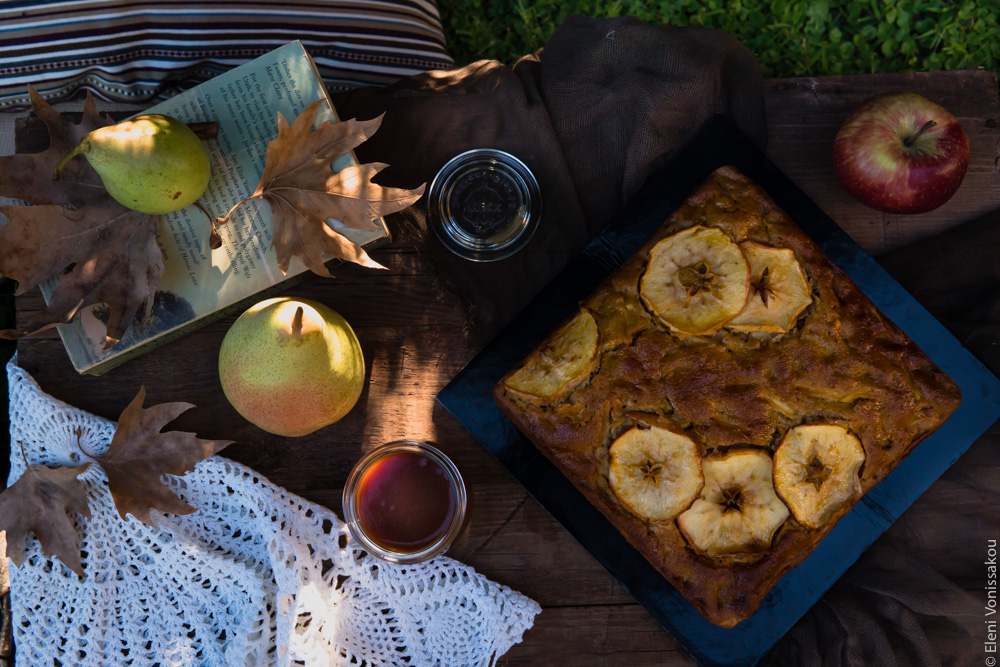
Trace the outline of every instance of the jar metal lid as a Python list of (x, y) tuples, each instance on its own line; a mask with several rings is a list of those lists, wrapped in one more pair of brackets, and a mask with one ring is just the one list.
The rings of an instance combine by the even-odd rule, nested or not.
[[(467, 492), (461, 475), (454, 463), (440, 450), (424, 442), (409, 440), (402, 440), (389, 443), (373, 450), (361, 458), (354, 466), (345, 485), (342, 497), (345, 521), (350, 535), (365, 551), (383, 560), (400, 564), (421, 562), (443, 554), (458, 536), (463, 528), (468, 501)], [(397, 551), (380, 544), (367, 534), (360, 517), (358, 505), (358, 492), (366, 473), (383, 457), (399, 452), (418, 453), (430, 459), (441, 467), (448, 479), (455, 501), (455, 508), (447, 528), (435, 541), (416, 551)]]
[(460, 257), (479, 262), (495, 261), (509, 257), (525, 246), (537, 229), (541, 216), (541, 195), (537, 181), (528, 167), (514, 155), (495, 149), (475, 149), (459, 154), (443, 166), (432, 181), (428, 194), (428, 218), (437, 236), (446, 248)]

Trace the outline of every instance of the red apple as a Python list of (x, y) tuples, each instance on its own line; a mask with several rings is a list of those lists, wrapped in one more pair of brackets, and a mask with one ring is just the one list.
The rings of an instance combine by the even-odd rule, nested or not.
[(893, 213), (923, 213), (939, 207), (956, 192), (964, 176), (969, 162), (969, 146), (967, 137), (959, 121), (944, 108), (917, 94), (904, 92), (879, 95), (865, 102), (850, 115), (839, 131), (833, 146), (833, 162), (837, 178), (845, 190), (865, 205), (881, 211)]

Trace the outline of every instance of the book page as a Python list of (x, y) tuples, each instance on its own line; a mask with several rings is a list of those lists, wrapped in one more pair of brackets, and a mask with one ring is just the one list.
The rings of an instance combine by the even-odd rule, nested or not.
[[(102, 305), (87, 308), (74, 322), (59, 329), (75, 367), (81, 372), (128, 349), (223, 309), (306, 270), (298, 258), (292, 258), (287, 276), (280, 271), (271, 244), (273, 225), (268, 205), (258, 199), (241, 205), (228, 224), (219, 228), (223, 243), (217, 250), (210, 250), (210, 220), (194, 205), (163, 216), (157, 240), (166, 266), (156, 296), (151, 320), (140, 333), (133, 326), (114, 348), (102, 350), (107, 308)], [(293, 42), (181, 94), (144, 112), (170, 115), (187, 123), (216, 121), (219, 126), (218, 138), (204, 142), (211, 156), (212, 175), (208, 187), (198, 203), (214, 218), (224, 216), (237, 202), (253, 193), (264, 171), (268, 143), (277, 136), (277, 112), (291, 123), (304, 108), (318, 99), (327, 99), (317, 116), (316, 124), (338, 120), (310, 59), (300, 42)], [(383, 221), (377, 220), (378, 232), (335, 227), (354, 242), (366, 246), (387, 236)], [(332, 165), (335, 170), (357, 163), (352, 153), (339, 157)], [(42, 290), (47, 299), (54, 286), (49, 284)]]

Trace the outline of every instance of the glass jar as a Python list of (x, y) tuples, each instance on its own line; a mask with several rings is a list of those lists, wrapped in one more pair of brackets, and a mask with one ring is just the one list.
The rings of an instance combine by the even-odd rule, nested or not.
[(462, 477), (453, 462), (437, 448), (422, 442), (402, 439), (379, 447), (362, 457), (350, 473), (343, 494), (345, 520), (352, 538), (368, 552), (384, 560), (395, 563), (412, 563), (427, 560), (444, 553), (459, 534), (463, 526), (467, 507), (467, 493)]
[(477, 262), (495, 261), (509, 257), (527, 244), (537, 228), (541, 217), (541, 196), (537, 180), (525, 164), (513, 155), (496, 149), (475, 149), (459, 154), (444, 165), (432, 181), (427, 198), (429, 223), (444, 246), (458, 256)]

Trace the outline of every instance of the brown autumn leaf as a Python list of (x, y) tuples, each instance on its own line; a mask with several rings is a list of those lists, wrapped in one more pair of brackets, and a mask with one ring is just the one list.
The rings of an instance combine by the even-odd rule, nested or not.
[(144, 410), (142, 406), (146, 393), (144, 386), (121, 414), (110, 446), (104, 454), (90, 457), (100, 464), (106, 474), (111, 494), (120, 516), (124, 519), (129, 513), (145, 524), (155, 526), (150, 517), (150, 509), (176, 514), (190, 514), (197, 510), (173, 493), (160, 479), (163, 474), (180, 476), (192, 470), (198, 462), (228, 446), (233, 442), (201, 439), (192, 433), (174, 431), (160, 432), (165, 425), (194, 405), (180, 402), (159, 404)]
[(83, 574), (80, 552), (80, 536), (73, 523), (71, 512), (91, 518), (85, 486), (77, 477), (91, 465), (87, 463), (75, 468), (50, 468), (43, 465), (29, 465), (20, 478), (0, 495), (0, 530), (6, 530), (6, 555), (19, 567), (24, 560), (27, 534), (34, 533), (44, 553), (58, 558), (79, 576)]
[(308, 268), (319, 275), (331, 277), (321, 256), (325, 254), (373, 268), (384, 268), (368, 256), (364, 249), (330, 227), (326, 222), (329, 217), (351, 228), (373, 230), (379, 229), (374, 222), (377, 218), (403, 209), (415, 202), (423, 194), (424, 184), (414, 190), (387, 188), (374, 184), (371, 179), (387, 165), (379, 163), (355, 165), (334, 173), (330, 165), (337, 158), (361, 144), (377, 130), (381, 123), (381, 117), (367, 121), (350, 120), (337, 123), (326, 121), (313, 130), (312, 125), (323, 100), (317, 100), (302, 111), (290, 127), (281, 112), (277, 113), (278, 135), (268, 146), (264, 173), (254, 193), (236, 204), (217, 224), (226, 224), (240, 205), (258, 197), (269, 204), (274, 222), (272, 242), (280, 269), (286, 273), (292, 256), (298, 256)]
[(35, 314), (21, 329), (0, 330), (0, 338), (17, 338), (70, 321), (82, 307), (97, 303), (107, 303), (110, 313), (105, 347), (114, 346), (141, 310), (143, 320), (149, 315), (155, 290), (163, 270), (162, 256), (155, 239), (159, 218), (129, 210), (110, 197), (97, 174), (83, 158), (69, 161), (56, 182), (51, 176), (55, 166), (88, 132), (114, 123), (109, 117), (100, 115), (89, 93), (80, 124), (70, 123), (31, 87), (30, 92), (34, 112), (47, 125), (51, 144), (45, 152), (0, 157), (0, 195), (26, 201), (33, 206), (0, 206), (9, 223), (0, 228), (0, 274), (18, 281), (17, 295), (24, 294), (51, 277), (63, 275), (46, 309)]

